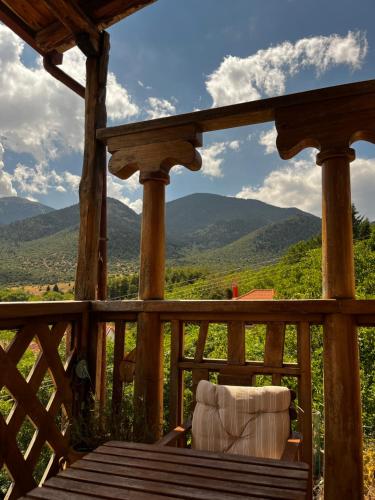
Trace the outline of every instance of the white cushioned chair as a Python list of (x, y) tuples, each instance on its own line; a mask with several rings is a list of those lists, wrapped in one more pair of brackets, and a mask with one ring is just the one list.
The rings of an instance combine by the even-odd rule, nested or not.
[(158, 444), (172, 445), (192, 427), (192, 448), (205, 451), (220, 452), (265, 458), (296, 460), (301, 442), (301, 437), (291, 433), (291, 411), (292, 400), (295, 396), (288, 388), (277, 386), (255, 387), (217, 385), (204, 380), (198, 383), (196, 394), (196, 402), (192, 422), (177, 428), (159, 441)]

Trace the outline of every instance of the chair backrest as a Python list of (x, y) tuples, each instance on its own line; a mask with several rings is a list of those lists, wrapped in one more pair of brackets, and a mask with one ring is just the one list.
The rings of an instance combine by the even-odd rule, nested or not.
[(200, 450), (238, 454), (259, 457), (280, 459), (290, 434), (290, 420), (289, 409), (291, 402), (291, 394), (289, 388), (277, 386), (254, 387), (216, 385), (203, 380), (198, 383), (196, 395), (196, 404), (193, 416), (192, 428), (193, 448)]

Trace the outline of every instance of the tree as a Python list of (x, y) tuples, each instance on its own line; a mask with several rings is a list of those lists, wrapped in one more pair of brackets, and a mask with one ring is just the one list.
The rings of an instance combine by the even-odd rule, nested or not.
[(57, 284), (56, 283), (53, 287), (53, 291), (55, 292), (59, 292), (59, 289)]
[(371, 226), (368, 218), (360, 215), (354, 204), (352, 204), (352, 215), (353, 237), (354, 240), (365, 240), (371, 237)]

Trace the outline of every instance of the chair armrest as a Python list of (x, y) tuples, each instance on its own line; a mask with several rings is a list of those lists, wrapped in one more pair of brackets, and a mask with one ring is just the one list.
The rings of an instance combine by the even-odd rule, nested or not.
[(179, 439), (187, 434), (187, 432), (191, 430), (192, 424), (191, 420), (187, 420), (182, 426), (178, 426), (163, 437), (155, 443), (156, 445), (161, 446), (170, 446), (176, 443)]
[(302, 435), (294, 431), (289, 438), (286, 444), (284, 451), (282, 455), (281, 460), (290, 461), (298, 461), (300, 457), (300, 453), (302, 442)]

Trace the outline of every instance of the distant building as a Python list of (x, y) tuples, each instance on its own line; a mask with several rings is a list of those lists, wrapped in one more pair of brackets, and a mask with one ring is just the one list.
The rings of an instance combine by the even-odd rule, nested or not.
[(275, 296), (275, 289), (254, 289), (238, 297), (238, 288), (236, 284), (233, 284), (232, 288), (233, 294), (233, 300), (242, 300), (240, 301), (249, 300), (273, 300)]

